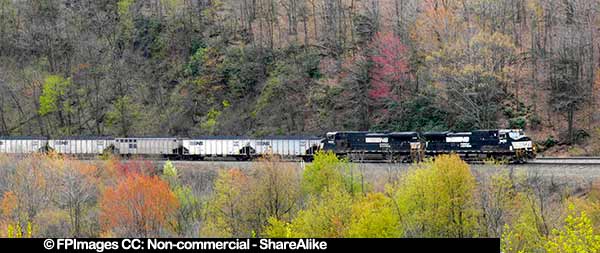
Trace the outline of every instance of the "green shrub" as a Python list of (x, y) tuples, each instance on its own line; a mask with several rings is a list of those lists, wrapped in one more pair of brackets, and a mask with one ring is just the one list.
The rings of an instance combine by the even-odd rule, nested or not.
[(512, 118), (509, 120), (509, 124), (510, 128), (522, 129), (525, 128), (527, 122), (525, 117), (523, 116), (519, 116), (521, 117)]
[(542, 121), (540, 117), (536, 114), (535, 114), (529, 117), (529, 126), (532, 128), (536, 129), (541, 125)]
[(551, 136), (547, 138), (542, 144), (545, 148), (550, 148), (556, 145), (558, 142), (559, 141), (555, 140), (553, 136)]

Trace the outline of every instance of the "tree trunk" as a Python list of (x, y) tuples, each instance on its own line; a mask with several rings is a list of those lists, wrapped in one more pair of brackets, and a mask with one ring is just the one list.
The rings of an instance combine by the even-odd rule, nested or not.
[(567, 114), (568, 120), (568, 143), (571, 144), (574, 142), (573, 127), (574, 121), (573, 123), (574, 115), (574, 110), (573, 106), (570, 106), (568, 110), (568, 116)]

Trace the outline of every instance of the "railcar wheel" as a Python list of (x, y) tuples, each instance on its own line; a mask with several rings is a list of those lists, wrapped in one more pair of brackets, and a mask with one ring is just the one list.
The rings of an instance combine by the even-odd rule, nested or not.
[(238, 161), (247, 161), (251, 159), (251, 157), (249, 156), (237, 156), (236, 159)]
[(312, 162), (314, 159), (314, 157), (312, 156), (303, 156), (302, 159), (304, 162)]

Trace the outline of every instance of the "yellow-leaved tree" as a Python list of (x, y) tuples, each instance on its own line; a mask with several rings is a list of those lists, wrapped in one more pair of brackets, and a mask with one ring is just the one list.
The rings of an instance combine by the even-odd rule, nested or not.
[[(510, 225), (505, 223), (501, 237), (501, 248), (502, 252), (509, 253), (542, 252), (543, 250), (544, 236), (540, 229), (539, 221), (541, 217), (536, 207), (526, 206), (517, 208), (514, 221)], [(522, 194), (520, 194), (515, 197), (517, 203), (523, 203), (522, 198), (526, 197)]]
[[(296, 217), (292, 221), (290, 225), (291, 231), (289, 231), (288, 237), (299, 238), (307, 237), (330, 238), (344, 238), (351, 222), (352, 210), (352, 198), (350, 194), (338, 188), (333, 188), (323, 191), (319, 197), (310, 200), (306, 209), (300, 211)], [(271, 229), (267, 228), (266, 233), (268, 237), (279, 237), (284, 235), (277, 235), (272, 232), (276, 230), (281, 231), (283, 229)]]
[(303, 175), (302, 186), (305, 192), (310, 195), (318, 195), (322, 192), (334, 188), (341, 187), (346, 191), (353, 195), (359, 192), (366, 192), (368, 187), (363, 182), (363, 178), (361, 174), (355, 170), (355, 167), (346, 160), (340, 159), (332, 152), (317, 152), (312, 163), (307, 165)]
[[(297, 214), (290, 222), (274, 217), (268, 218), (268, 223), (265, 227), (265, 235), (268, 237), (344, 237), (350, 222), (352, 201), (352, 194), (355, 190), (355, 184), (344, 176), (344, 172), (349, 169), (349, 164), (345, 161), (338, 159), (335, 154), (331, 153), (320, 152), (315, 155), (315, 159), (311, 164), (307, 166), (303, 173), (301, 186), (308, 200), (306, 207)], [(346, 186), (346, 182), (351, 183)]]
[(348, 232), (346, 237), (359, 238), (390, 238), (403, 236), (399, 221), (399, 216), (395, 205), (393, 199), (382, 193), (371, 193), (366, 196), (361, 198), (353, 204), (352, 209), (351, 221), (350, 222)]
[(205, 210), (206, 223), (201, 229), (201, 235), (211, 237), (250, 237), (251, 226), (245, 221), (251, 218), (251, 211), (247, 204), (249, 184), (249, 178), (240, 169), (232, 169), (220, 172), (215, 182), (213, 197), (207, 203)]
[(397, 213), (393, 213), (395, 208), (391, 204), (392, 200), (382, 194), (359, 194), (366, 192), (366, 188), (361, 179), (360, 173), (355, 172), (353, 167), (347, 161), (338, 159), (335, 154), (328, 152), (320, 152), (315, 155), (315, 159), (305, 170), (302, 179), (302, 187), (308, 201), (306, 208), (300, 211), (290, 222), (274, 217), (270, 218), (264, 232), (265, 236), (272, 237), (388, 237), (398, 235), (397, 228)]
[(205, 221), (201, 232), (203, 236), (240, 237), (246, 237), (263, 236), (263, 230), (267, 225), (270, 219), (280, 220), (282, 223), (289, 222), (298, 210), (301, 197), (300, 178), (300, 168), (282, 161), (276, 157), (269, 156), (254, 164), (251, 169), (246, 173), (238, 169), (220, 172), (215, 184), (215, 190), (213, 196), (207, 202), (205, 213)]
[(476, 181), (470, 170), (469, 166), (456, 155), (442, 155), (435, 158), (435, 161), (426, 162), (409, 171), (400, 182), (395, 193), (401, 219), (401, 224), (405, 236), (410, 237), (470, 237), (477, 236), (477, 221), (478, 213), (474, 196), (476, 185)]
[(555, 228), (552, 233), (553, 234), (546, 243), (545, 248), (548, 253), (587, 253), (600, 252), (600, 235), (594, 233), (592, 223), (585, 212), (583, 211), (578, 214), (573, 205), (569, 205), (569, 213), (565, 219), (565, 224), (563, 228), (559, 230)]

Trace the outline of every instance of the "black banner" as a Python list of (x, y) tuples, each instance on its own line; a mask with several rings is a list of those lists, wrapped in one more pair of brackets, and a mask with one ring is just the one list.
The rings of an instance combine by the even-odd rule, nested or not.
[(35, 239), (0, 239), (0, 244), (4, 250), (10, 248), (25, 252), (94, 252), (98, 253), (107, 252), (189, 252), (210, 251), (215, 252), (219, 251), (228, 252), (234, 251), (239, 252), (279, 252), (283, 251), (300, 252), (337, 252), (342, 251), (365, 252), (461, 252), (496, 253), (500, 252), (500, 238), (473, 238), (459, 239), (433, 238), (355, 239), (331, 239), (327, 238), (319, 239), (268, 239), (248, 238), (226, 239), (190, 239), (168, 238), (118, 238), (102, 239), (72, 238), (37, 238)]

